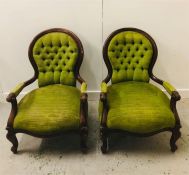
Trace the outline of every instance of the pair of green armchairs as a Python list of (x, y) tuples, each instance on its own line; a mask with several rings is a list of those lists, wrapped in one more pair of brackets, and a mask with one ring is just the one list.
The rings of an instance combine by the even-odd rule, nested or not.
[[(87, 83), (80, 77), (79, 70), (83, 59), (84, 53), (82, 44), (78, 37), (70, 31), (65, 29), (53, 28), (42, 32), (35, 37), (30, 45), (28, 55), (31, 63), (34, 69), (34, 77), (16, 86), (7, 97), (7, 101), (11, 103), (12, 107), (7, 126), (7, 138), (13, 145), (11, 149), (13, 153), (17, 153), (18, 143), (16, 136), (17, 133), (23, 133), (42, 138), (54, 136), (70, 131), (73, 131), (80, 134), (80, 145), (83, 152), (87, 152), (87, 141), (88, 129), (87, 120), (88, 112), (87, 89)], [(166, 82), (159, 79), (153, 75), (152, 70), (157, 58), (157, 48), (153, 39), (144, 31), (134, 28), (123, 28), (113, 32), (106, 41), (103, 50), (103, 55), (105, 63), (108, 69), (108, 76), (102, 81), (99, 106), (100, 133), (102, 144), (101, 149), (104, 154), (108, 151), (108, 138), (112, 132), (124, 132), (139, 136), (149, 136), (164, 131), (171, 131), (172, 135), (170, 141), (171, 150), (174, 152), (177, 148), (175, 143), (181, 135), (180, 130), (181, 127), (179, 117), (176, 108), (176, 102), (181, 98), (176, 89)], [(38, 79), (39, 88), (33, 90), (24, 96), (17, 105), (17, 98), (22, 89)], [(150, 78), (164, 87), (171, 97), (170, 99), (158, 88), (149, 82)], [(80, 91), (76, 86), (77, 79), (81, 84)], [(111, 80), (112, 85), (106, 85)]]

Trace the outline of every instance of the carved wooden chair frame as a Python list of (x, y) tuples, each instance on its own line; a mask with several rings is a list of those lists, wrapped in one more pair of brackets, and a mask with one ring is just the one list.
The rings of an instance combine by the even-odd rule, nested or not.
[[(170, 141), (171, 151), (173, 152), (177, 149), (176, 142), (181, 135), (180, 129), (181, 127), (180, 120), (177, 111), (176, 106), (176, 102), (181, 99), (181, 97), (177, 91), (173, 91), (171, 96), (170, 103), (170, 107), (174, 115), (176, 123), (174, 128), (169, 128), (163, 129), (158, 131), (145, 134), (141, 134), (133, 133), (121, 130), (113, 129), (108, 128), (106, 123), (107, 121), (108, 110), (107, 97), (107, 93), (101, 92), (100, 96), (100, 100), (101, 100), (103, 104), (102, 119), (101, 117), (100, 128), (100, 135), (102, 143), (101, 150), (104, 154), (107, 152), (109, 147), (108, 142), (108, 137), (109, 137), (111, 133), (116, 132), (125, 132), (125, 133), (141, 137), (147, 136), (151, 136), (158, 133), (165, 131), (169, 131), (173, 133), (172, 134)], [(150, 35), (143, 31), (139, 29), (135, 28), (121, 28), (111, 33), (107, 39), (106, 40), (103, 49), (103, 58), (108, 70), (108, 74), (107, 76), (102, 82), (108, 83), (111, 79), (112, 75), (112, 67), (110, 61), (108, 57), (108, 47), (110, 42), (114, 36), (121, 32), (130, 31), (138, 32), (139, 33), (143, 35), (151, 42), (153, 50), (153, 54), (151, 62), (149, 66), (148, 72), (151, 79), (157, 83), (161, 85), (163, 85), (163, 80), (160, 79), (155, 76), (154, 75), (152, 71), (155, 63), (157, 59), (158, 51), (157, 47), (155, 42)]]
[[(33, 57), (33, 52), (32, 52), (35, 42), (41, 37), (46, 34), (53, 32), (60, 32), (65, 33), (71, 36), (75, 41), (78, 47), (79, 52), (78, 57), (75, 68), (75, 76), (79, 83), (81, 84), (85, 82), (79, 73), (79, 70), (83, 60), (84, 52), (82, 44), (78, 37), (72, 32), (66, 29), (58, 28), (52, 28), (54, 29), (49, 29), (44, 31), (40, 33), (34, 38), (29, 47), (28, 54), (30, 62), (34, 70), (34, 76), (30, 79), (24, 82), (22, 86), (20, 91), (21, 91), (27, 86), (33, 83), (38, 77), (39, 72), (36, 64)], [(18, 110), (17, 104), (17, 100), (16, 98), (18, 94), (10, 93), (7, 97), (7, 101), (11, 103), (12, 107), (7, 124), (6, 128), (8, 132), (6, 136), (8, 140), (12, 143), (11, 151), (14, 153), (17, 153), (18, 143), (18, 141), (16, 135), (18, 133), (24, 133), (33, 136), (41, 138), (46, 138), (55, 136), (63, 134), (60, 132), (49, 134), (37, 134), (30, 132), (26, 130), (18, 130), (13, 128), (14, 119), (17, 113), (17, 108)], [(87, 151), (87, 146), (86, 144), (88, 132), (87, 118), (88, 114), (88, 108), (87, 93), (81, 93), (80, 102), (80, 125), (79, 130), (74, 130), (72, 131), (80, 134), (80, 143), (82, 153)]]

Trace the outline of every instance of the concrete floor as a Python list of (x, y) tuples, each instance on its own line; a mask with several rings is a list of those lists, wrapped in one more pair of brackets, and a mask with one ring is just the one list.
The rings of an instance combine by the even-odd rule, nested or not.
[(96, 174), (100, 175), (113, 174), (119, 175), (117, 174), (139, 175), (143, 174), (148, 175), (180, 175), (189, 174), (189, 99), (183, 99), (178, 104), (178, 112), (180, 116), (182, 125), (182, 138), (177, 143), (178, 149), (175, 153), (171, 153), (169, 145), (170, 133), (166, 132), (147, 138), (139, 138), (120, 135), (116, 135), (111, 139), (110, 146), (111, 147), (110, 152), (106, 155), (102, 155), (100, 149), (99, 144), (98, 129), (99, 125), (97, 119), (97, 101), (89, 101), (89, 124), (90, 128), (89, 137), (89, 144), (90, 149), (87, 155), (83, 155), (79, 149), (79, 137), (75, 135), (69, 135), (48, 139), (40, 139), (29, 136), (28, 135), (18, 134), (19, 144), (18, 151), (20, 152), (15, 156), (10, 150), (11, 144), (5, 139), (6, 133), (5, 128), (10, 109), (10, 104), (0, 104), (1, 117), (0, 118), (0, 175), (70, 175), (91, 175)]

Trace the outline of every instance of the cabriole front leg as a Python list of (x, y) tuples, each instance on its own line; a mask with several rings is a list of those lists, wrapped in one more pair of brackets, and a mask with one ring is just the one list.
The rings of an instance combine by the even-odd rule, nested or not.
[(88, 130), (89, 129), (85, 126), (83, 126), (80, 131), (80, 147), (82, 152), (85, 153), (86, 153), (88, 149), (87, 144)]
[(104, 154), (108, 152), (109, 145), (108, 144), (108, 133), (107, 128), (102, 126), (100, 129), (100, 133), (101, 143), (102, 141), (101, 150), (103, 154), (104, 152)]
[(176, 142), (181, 136), (180, 127), (177, 127), (172, 130), (172, 135), (170, 141), (171, 151), (174, 152), (178, 149), (177, 148)]
[(17, 141), (16, 135), (12, 129), (8, 129), (7, 128), (8, 132), (6, 136), (7, 139), (11, 142), (13, 146), (12, 145), (11, 150), (15, 155), (17, 153), (18, 143), (18, 139)]

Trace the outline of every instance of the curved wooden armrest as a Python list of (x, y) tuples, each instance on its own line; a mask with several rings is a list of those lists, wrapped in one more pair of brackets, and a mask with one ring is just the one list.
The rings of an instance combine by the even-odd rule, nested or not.
[(162, 85), (169, 94), (171, 97), (172, 98), (177, 101), (181, 99), (181, 98), (180, 94), (176, 90), (171, 84), (158, 78), (152, 74), (151, 77), (151, 79), (158, 83), (158, 84)]
[(179, 95), (178, 91), (173, 91), (171, 97), (172, 98), (176, 100), (174, 101), (179, 101), (181, 98), (180, 93)]
[(9, 93), (6, 99), (7, 103), (8, 102), (14, 101), (12, 100), (17, 98), (16, 97), (15, 93)]
[(30, 79), (24, 82), (20, 83), (8, 94), (7, 99), (6, 97), (7, 102), (11, 102), (12, 100), (13, 99), (17, 97), (24, 88), (32, 83), (37, 79), (35, 75), (34, 77), (33, 77)]

